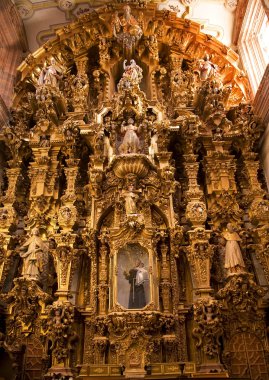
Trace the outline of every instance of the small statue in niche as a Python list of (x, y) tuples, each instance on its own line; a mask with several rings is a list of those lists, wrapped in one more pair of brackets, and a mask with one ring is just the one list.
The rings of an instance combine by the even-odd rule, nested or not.
[(89, 87), (88, 78), (86, 74), (78, 74), (77, 76), (73, 76), (71, 83), (71, 89), (72, 97), (71, 101), (76, 112), (81, 112), (87, 108), (87, 102), (89, 91)]
[(235, 230), (231, 223), (227, 223), (227, 230), (223, 232), (223, 236), (226, 241), (225, 252), (225, 262), (224, 266), (227, 270), (227, 275), (230, 276), (236, 274), (244, 273), (246, 272), (245, 268), (245, 264), (242, 255), (239, 243), (241, 239), (238, 234)]
[(49, 147), (50, 145), (50, 140), (49, 136), (45, 135), (41, 135), (40, 137), (39, 146), (42, 147)]
[(212, 63), (209, 59), (209, 55), (207, 53), (204, 58), (204, 59), (198, 61), (198, 69), (196, 70), (195, 71), (196, 74), (197, 72), (201, 81), (204, 81), (212, 77), (216, 76), (217, 70), (218, 72), (218, 67), (217, 65)]
[(48, 67), (44, 66), (41, 72), (38, 80), (38, 84), (41, 85), (50, 85), (57, 88), (59, 87), (59, 80), (62, 78), (63, 70), (60, 66), (56, 64), (56, 62), (55, 58), (51, 58), (51, 63)]
[(20, 249), (20, 255), (23, 260), (22, 275), (25, 278), (31, 280), (38, 280), (40, 279), (42, 260), (42, 256), (48, 254), (48, 245), (38, 236), (39, 232), (38, 228), (33, 228), (31, 235), (22, 246)]
[(140, 141), (136, 133), (139, 129), (138, 127), (134, 125), (134, 120), (131, 118), (129, 118), (127, 124), (124, 121), (121, 126), (121, 133), (125, 133), (123, 140), (120, 146), (119, 147), (119, 153), (122, 154), (139, 153), (140, 151)]
[(104, 135), (104, 156), (108, 158), (108, 162), (111, 163), (112, 160), (114, 156), (113, 146), (112, 148), (110, 140), (108, 136)]
[(127, 217), (129, 215), (137, 214), (137, 206), (136, 204), (139, 197), (138, 193), (141, 191), (135, 189), (134, 185), (130, 184), (127, 190), (123, 192), (124, 200), (125, 198), (125, 208)]
[(153, 130), (151, 134), (150, 144), (149, 149), (149, 155), (150, 159), (154, 164), (154, 157), (157, 152), (158, 154), (158, 146), (157, 142), (158, 138), (158, 135), (156, 130)]

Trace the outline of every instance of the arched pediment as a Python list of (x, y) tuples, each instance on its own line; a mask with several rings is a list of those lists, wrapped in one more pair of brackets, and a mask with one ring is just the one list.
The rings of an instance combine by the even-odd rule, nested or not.
[[(151, 71), (157, 69), (161, 60), (165, 61), (165, 55), (169, 54), (187, 61), (195, 68), (195, 64), (207, 54), (211, 57), (212, 61), (218, 66), (221, 79), (224, 84), (232, 85), (234, 95), (233, 106), (243, 99), (248, 100), (250, 96), (248, 81), (244, 75), (238, 67), (238, 55), (232, 50), (213, 37), (202, 32), (200, 24), (185, 18), (177, 18), (176, 13), (165, 10), (158, 10), (156, 5), (150, 4), (143, 8), (132, 6), (131, 11), (141, 30), (141, 36), (135, 47), (135, 56), (144, 64), (150, 67)], [(124, 55), (124, 48), (120, 39), (114, 34), (115, 16), (123, 17), (124, 8), (123, 4), (113, 4), (101, 7), (91, 13), (83, 15), (76, 21), (57, 31), (57, 36), (47, 42), (40, 48), (25, 59), (19, 67), (20, 80), (17, 86), (18, 90), (23, 87), (29, 82), (36, 84), (44, 63), (54, 57), (59, 64), (64, 66), (67, 73), (73, 70), (80, 70), (80, 66), (84, 64), (83, 57), (98, 58), (99, 62), (99, 69), (108, 74), (111, 69), (115, 71), (115, 67)]]

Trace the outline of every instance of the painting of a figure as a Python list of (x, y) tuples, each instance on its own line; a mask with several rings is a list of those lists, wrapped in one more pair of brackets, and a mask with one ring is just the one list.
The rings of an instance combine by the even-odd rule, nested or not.
[(150, 302), (150, 285), (148, 268), (149, 260), (147, 251), (138, 244), (128, 244), (118, 252), (118, 273), (117, 277), (118, 291), (118, 302), (124, 307), (130, 309), (142, 309)]

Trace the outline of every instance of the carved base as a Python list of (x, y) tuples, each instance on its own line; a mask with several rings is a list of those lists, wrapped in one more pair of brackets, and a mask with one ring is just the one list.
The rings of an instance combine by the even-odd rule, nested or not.
[[(220, 373), (205, 373), (193, 374), (192, 378), (196, 378), (197, 380), (204, 379), (220, 379), (229, 378), (229, 376), (227, 372), (222, 372)], [(248, 380), (246, 379), (240, 378), (242, 379), (240, 380)]]
[(212, 288), (208, 287), (209, 288), (199, 288), (195, 290), (195, 294), (201, 298), (211, 298), (213, 292)]
[(70, 369), (72, 368), (64, 367), (57, 367), (55, 366), (50, 368), (45, 376), (45, 379), (50, 379), (57, 375), (66, 376), (72, 376), (73, 378), (74, 374), (72, 370)]
[(125, 377), (126, 378), (131, 379), (144, 378), (146, 374), (146, 371), (144, 369), (140, 368), (130, 369), (132, 368), (127, 368), (124, 373)]
[(199, 366), (197, 366), (197, 371), (199, 374), (200, 375), (202, 373), (212, 374), (213, 373), (217, 375), (222, 374), (223, 374), (225, 378), (227, 373), (224, 369), (223, 365), (219, 363), (210, 363), (206, 364), (203, 364)]

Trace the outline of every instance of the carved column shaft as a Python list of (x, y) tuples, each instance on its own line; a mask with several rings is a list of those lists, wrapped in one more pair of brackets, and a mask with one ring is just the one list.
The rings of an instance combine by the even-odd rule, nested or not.
[(99, 307), (99, 311), (100, 315), (104, 314), (106, 313), (107, 305), (107, 296), (108, 286), (107, 282), (108, 276), (108, 265), (107, 267), (109, 250), (106, 242), (102, 241), (101, 244), (99, 252), (100, 252), (99, 267), (99, 278), (98, 293)]
[(164, 312), (168, 312), (170, 311), (171, 293), (170, 270), (170, 266), (167, 255), (168, 253), (168, 247), (166, 243), (165, 245), (165, 241), (162, 241), (160, 248), (161, 252), (161, 281), (160, 285), (162, 297), (163, 306)]
[(6, 173), (8, 180), (8, 187), (2, 201), (3, 201), (4, 204), (9, 203), (11, 204), (15, 202), (16, 198), (16, 188), (21, 169), (16, 167), (11, 167), (13, 168), (8, 168), (6, 169)]
[(185, 162), (184, 163), (184, 167), (187, 175), (188, 181), (188, 191), (197, 192), (201, 191), (200, 190), (197, 181), (198, 170), (199, 168), (199, 164), (200, 163), (196, 162), (197, 156), (193, 154), (189, 154), (191, 155), (184, 155)]
[(1, 233), (0, 236), (0, 285), (2, 285), (2, 283), (4, 280), (5, 279), (4, 272), (5, 264), (7, 267), (9, 261), (7, 255), (8, 257), (8, 247), (11, 237), (12, 236), (8, 235)]

